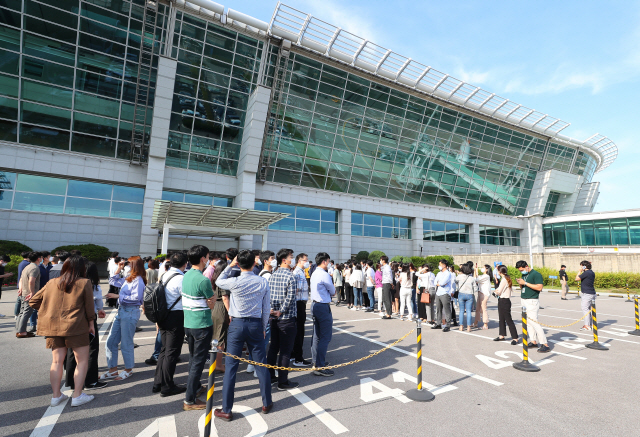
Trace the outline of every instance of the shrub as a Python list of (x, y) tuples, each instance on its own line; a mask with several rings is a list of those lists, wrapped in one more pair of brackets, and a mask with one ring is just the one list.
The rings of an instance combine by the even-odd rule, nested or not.
[(154, 259), (158, 259), (163, 257), (166, 258), (167, 256), (167, 254), (161, 254), (157, 255)]
[(359, 262), (362, 261), (367, 261), (369, 258), (369, 252), (365, 251), (362, 251), (358, 252), (355, 258), (355, 260)]
[(4, 285), (6, 286), (15, 285), (17, 282), (17, 272), (19, 263), (24, 259), (19, 255), (10, 255), (11, 260), (5, 267), (5, 273), (13, 273), (13, 276), (4, 279)]
[(64, 251), (79, 250), (83, 256), (94, 262), (105, 262), (111, 256), (111, 252), (107, 247), (91, 244), (81, 244), (79, 245), (69, 245), (57, 247), (50, 252), (54, 253), (57, 251)]
[(402, 261), (402, 256), (397, 255), (390, 259), (390, 262), (394, 262), (401, 263)]
[(382, 256), (385, 256), (385, 253), (381, 251), (377, 250), (375, 250), (370, 253), (369, 254), (369, 259), (370, 259), (375, 263), (379, 263)]
[(29, 252), (33, 251), (33, 249), (23, 244), (16, 241), (4, 240), (0, 240), (0, 255), (19, 255), (20, 253), (28, 251)]

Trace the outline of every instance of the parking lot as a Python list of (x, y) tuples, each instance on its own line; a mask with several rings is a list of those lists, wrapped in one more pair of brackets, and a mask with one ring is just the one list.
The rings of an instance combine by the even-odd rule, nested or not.
[[(602, 296), (597, 300), (600, 341), (610, 350), (597, 351), (584, 348), (592, 339), (591, 332), (579, 331), (580, 323), (567, 328), (545, 328), (552, 350), (548, 355), (530, 351), (530, 358), (542, 368), (538, 373), (523, 373), (514, 369), (511, 363), (521, 361), (522, 346), (492, 341), (498, 332), (497, 309), (494, 297), (489, 301), (490, 329), (465, 332), (454, 330), (448, 333), (423, 327), (423, 384), (437, 395), (429, 404), (412, 401), (403, 394), (416, 385), (416, 336), (414, 332), (396, 346), (363, 362), (339, 368), (333, 378), (316, 377), (309, 372), (291, 373), (291, 378), (300, 383), (300, 388), (287, 391), (273, 391), (274, 409), (269, 415), (258, 414), (261, 404), (257, 381), (241, 364), (237, 382), (233, 421), (229, 423), (214, 420), (214, 435), (228, 437), (270, 435), (278, 436), (385, 435), (453, 434), (496, 435), (637, 435), (637, 420), (633, 407), (639, 389), (634, 369), (640, 355), (640, 338), (626, 334), (634, 328), (634, 307), (624, 299)], [(48, 376), (50, 357), (43, 338), (15, 339), (12, 316), (0, 320), (0, 345), (2, 349), (0, 389), (0, 436), (62, 436), (83, 435), (148, 437), (155, 436), (199, 436), (204, 412), (183, 412), (181, 396), (163, 398), (151, 392), (154, 368), (143, 364), (153, 351), (155, 328), (143, 316), (142, 331), (136, 334), (136, 366), (133, 377), (121, 383), (111, 382), (107, 388), (94, 392), (96, 400), (85, 406), (71, 409), (70, 402), (60, 408), (48, 408), (51, 393)], [(327, 357), (331, 364), (346, 363), (376, 351), (398, 339), (415, 327), (415, 323), (396, 320), (380, 320), (376, 315), (333, 306), (334, 330)], [(540, 321), (550, 325), (565, 325), (582, 317), (579, 300), (573, 295), (561, 302), (559, 294), (541, 294)], [(186, 382), (188, 355), (186, 345), (176, 372), (178, 385)], [(13, 314), (14, 293), (5, 291), (0, 307), (0, 313)], [(110, 312), (99, 330), (103, 346), (114, 314)], [(213, 402), (220, 406), (222, 375), (217, 375)], [(513, 319), (520, 320), (519, 298), (513, 298)], [(311, 327), (307, 325), (305, 348), (309, 352)], [(102, 349), (100, 359), (101, 370), (107, 365)]]

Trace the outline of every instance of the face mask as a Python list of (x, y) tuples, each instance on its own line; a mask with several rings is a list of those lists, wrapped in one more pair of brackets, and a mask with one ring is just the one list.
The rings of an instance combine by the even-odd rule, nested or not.
[(277, 261), (276, 259), (272, 259), (274, 260), (270, 261), (270, 265), (272, 268), (276, 268), (277, 266)]
[(486, 273), (486, 269), (484, 268), (479, 269), (481, 270), (481, 273), (484, 273), (482, 274)]
[(520, 272), (523, 277), (528, 275), (528, 272), (524, 270), (521, 270)]
[(445, 268), (443, 266), (439, 266), (439, 268), (442, 272)]
[(255, 263), (258, 265), (262, 265), (262, 261), (260, 260), (259, 260)]
[(305, 269), (309, 267), (310, 263), (308, 261), (304, 263), (304, 267)]

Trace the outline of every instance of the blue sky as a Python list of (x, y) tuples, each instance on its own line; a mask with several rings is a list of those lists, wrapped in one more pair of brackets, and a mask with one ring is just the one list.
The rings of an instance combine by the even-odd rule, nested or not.
[[(571, 123), (563, 134), (583, 141), (597, 132), (609, 137), (619, 148), (618, 158), (609, 168), (595, 175), (593, 180), (601, 182), (599, 199), (594, 211), (640, 208), (640, 196), (633, 193), (640, 184), (640, 151), (637, 147), (640, 127), (640, 111), (637, 100), (640, 95), (640, 1), (582, 1), (542, 2), (435, 0), (424, 1), (332, 0), (287, 0), (285, 3), (403, 55), (516, 102)], [(276, 6), (276, 1), (238, 0), (224, 5), (268, 22)]]

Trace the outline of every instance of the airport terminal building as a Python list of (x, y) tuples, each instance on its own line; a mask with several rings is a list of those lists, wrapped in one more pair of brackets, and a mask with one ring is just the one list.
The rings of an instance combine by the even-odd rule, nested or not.
[[(345, 260), (360, 251), (383, 250), (387, 255), (474, 254), (493, 252), (541, 252), (568, 243), (571, 215), (592, 213), (599, 191), (595, 175), (616, 160), (617, 146), (600, 133), (581, 142), (560, 133), (570, 124), (462, 81), (281, 3), (268, 23), (208, 0), (8, 0), (0, 2), (0, 221), (0, 239), (17, 240), (38, 250), (72, 243), (95, 243), (125, 254), (149, 255), (186, 248), (199, 241), (217, 251), (228, 247), (277, 249), (287, 247), (312, 254), (326, 250), (335, 260)], [(628, 245), (636, 244), (631, 229), (637, 222), (626, 218)], [(607, 218), (612, 233), (618, 214)], [(564, 217), (561, 237), (558, 215)]]

